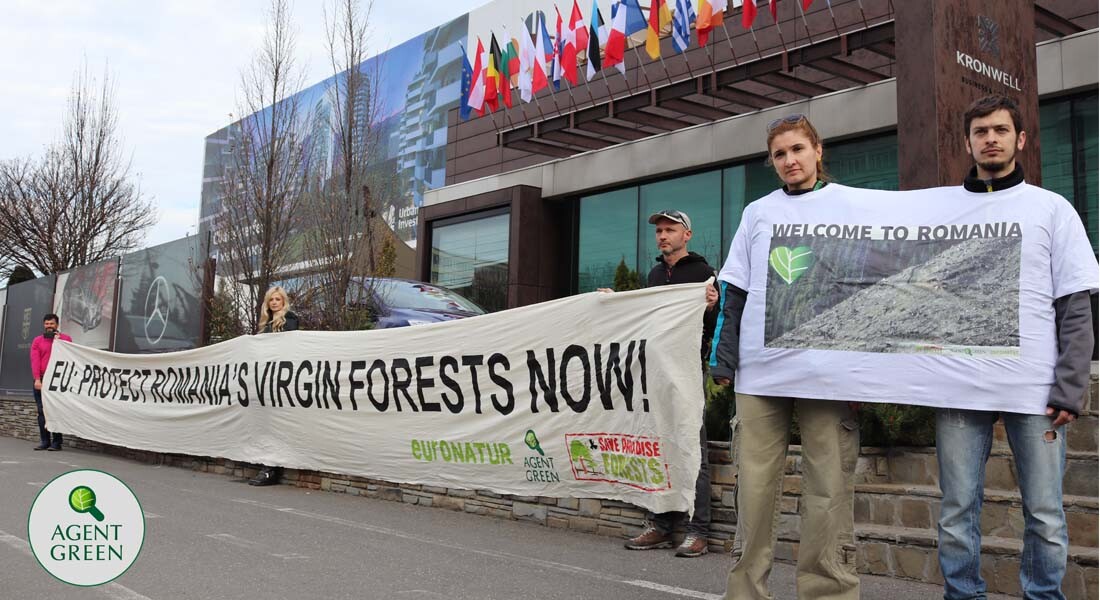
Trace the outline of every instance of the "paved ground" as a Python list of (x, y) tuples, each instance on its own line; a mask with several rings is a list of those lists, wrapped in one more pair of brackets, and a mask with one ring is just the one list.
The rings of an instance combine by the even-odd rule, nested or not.
[[(281, 486), (256, 489), (235, 478), (143, 464), (119, 458), (71, 449), (59, 453), (31, 452), (32, 442), (0, 436), (0, 597), (35, 599), (85, 597), (124, 599), (227, 598), (369, 598), (405, 600), (434, 599), (644, 599), (721, 598), (730, 558), (712, 554), (696, 559), (676, 559), (670, 551), (630, 552), (618, 540), (450, 511)], [(27, 513), (36, 494), (52, 477), (77, 468), (96, 468), (114, 474), (132, 487), (147, 514), (145, 545), (135, 565), (115, 582), (96, 588), (78, 589), (56, 581), (35, 562), (26, 543)], [(942, 596), (938, 587), (875, 577), (863, 577), (863, 597), (896, 600), (928, 600)], [(778, 564), (771, 579), (776, 599), (794, 598), (794, 568)]]

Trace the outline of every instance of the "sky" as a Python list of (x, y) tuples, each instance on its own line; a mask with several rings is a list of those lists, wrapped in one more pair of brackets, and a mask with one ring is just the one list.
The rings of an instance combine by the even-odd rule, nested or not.
[[(240, 76), (258, 49), (265, 30), (268, 0), (0, 0), (0, 79), (4, 89), (0, 103), (0, 160), (39, 155), (59, 134), (73, 77), (86, 63), (91, 74), (100, 82), (106, 69), (114, 83), (119, 120), (118, 134), (132, 163), (131, 172), (157, 208), (158, 221), (147, 234), (143, 247), (174, 240), (196, 231), (201, 191), (204, 138), (236, 119)], [(421, 0), (412, 11), (404, 0), (375, 0), (371, 23), (370, 55), (377, 54), (485, 4), (489, 0)], [(305, 70), (305, 88), (333, 75), (325, 55), (323, 7), (332, 0), (298, 0), (292, 4), (299, 64)]]

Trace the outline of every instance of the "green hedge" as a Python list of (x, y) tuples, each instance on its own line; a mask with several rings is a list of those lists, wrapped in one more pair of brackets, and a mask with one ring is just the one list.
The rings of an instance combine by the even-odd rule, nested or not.
[[(908, 446), (935, 446), (935, 409), (920, 406), (868, 403), (863, 403), (860, 410), (861, 445), (883, 447)], [(706, 411), (704, 417), (709, 441), (729, 441), (731, 436), (730, 421), (735, 413), (733, 386), (717, 386), (708, 376)], [(797, 410), (792, 425), (792, 443), (800, 443)]]

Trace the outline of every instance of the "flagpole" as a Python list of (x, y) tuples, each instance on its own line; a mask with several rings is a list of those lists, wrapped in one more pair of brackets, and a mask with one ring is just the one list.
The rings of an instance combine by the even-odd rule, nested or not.
[(722, 25), (727, 39), (727, 43), (731, 51), (731, 54), (735, 62), (735, 66), (739, 65), (739, 60), (736, 53), (732, 43), (731, 37), (728, 31), (726, 20), (724, 14)]
[[(755, 34), (754, 26), (750, 23), (750, 32), (752, 36), (754, 44), (758, 55), (758, 59), (762, 59), (762, 53), (759, 45), (758, 40)], [(753, 0), (746, 0), (749, 1), (755, 1)]]
[(857, 0), (863, 22), (865, 29), (869, 27), (867, 18), (863, 7), (862, 0)]
[(537, 92), (532, 91), (532, 96), (535, 101), (537, 109), (542, 120), (545, 121), (546, 117), (541, 108), (541, 104), (537, 97)]
[[(771, 15), (771, 17), (775, 24), (775, 31), (779, 31), (779, 42), (783, 47), (783, 54), (787, 54), (787, 40), (783, 40), (783, 29), (779, 24), (779, 5), (778, 2), (775, 6), (775, 13)], [(788, 64), (784, 57), (783, 65)], [(802, 0), (794, 0), (796, 3)], [(771, 0), (774, 2), (778, 0)]]
[(610, 82), (606, 76), (606, 69), (601, 69), (600, 73), (604, 79), (607, 89), (607, 93), (609, 104), (613, 99), (613, 94), (611, 89)]
[(834, 26), (834, 30), (838, 38), (841, 36), (837, 22), (835, 18), (835, 15), (831, 6), (831, 1), (826, 0), (826, 4), (829, 11), (832, 22)]
[(648, 78), (648, 75), (644, 67), (644, 64), (637, 49), (637, 44), (632, 47), (638, 63), (638, 68), (641, 70), (647, 86), (648, 88), (652, 89), (652, 84)]
[(794, 0), (798, 6), (805, 28), (807, 32), (807, 36), (811, 44), (814, 43), (810, 30), (803, 5), (802, 0)]

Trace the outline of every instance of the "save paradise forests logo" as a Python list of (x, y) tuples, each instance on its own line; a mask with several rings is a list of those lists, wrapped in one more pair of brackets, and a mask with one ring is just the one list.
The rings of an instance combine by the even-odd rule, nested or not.
[(42, 489), (33, 502), (28, 519), (28, 536), (33, 554), (43, 568), (59, 580), (77, 586), (96, 586), (112, 581), (124, 573), (135, 561), (143, 545), (145, 528), (144, 514), (135, 495), (124, 482), (105, 472), (85, 469), (67, 472), (55, 478)]
[(576, 433), (565, 435), (574, 479), (584, 481), (599, 481), (624, 485), (645, 491), (653, 492), (671, 488), (668, 463), (663, 458), (660, 438), (624, 434), (604, 433)]

